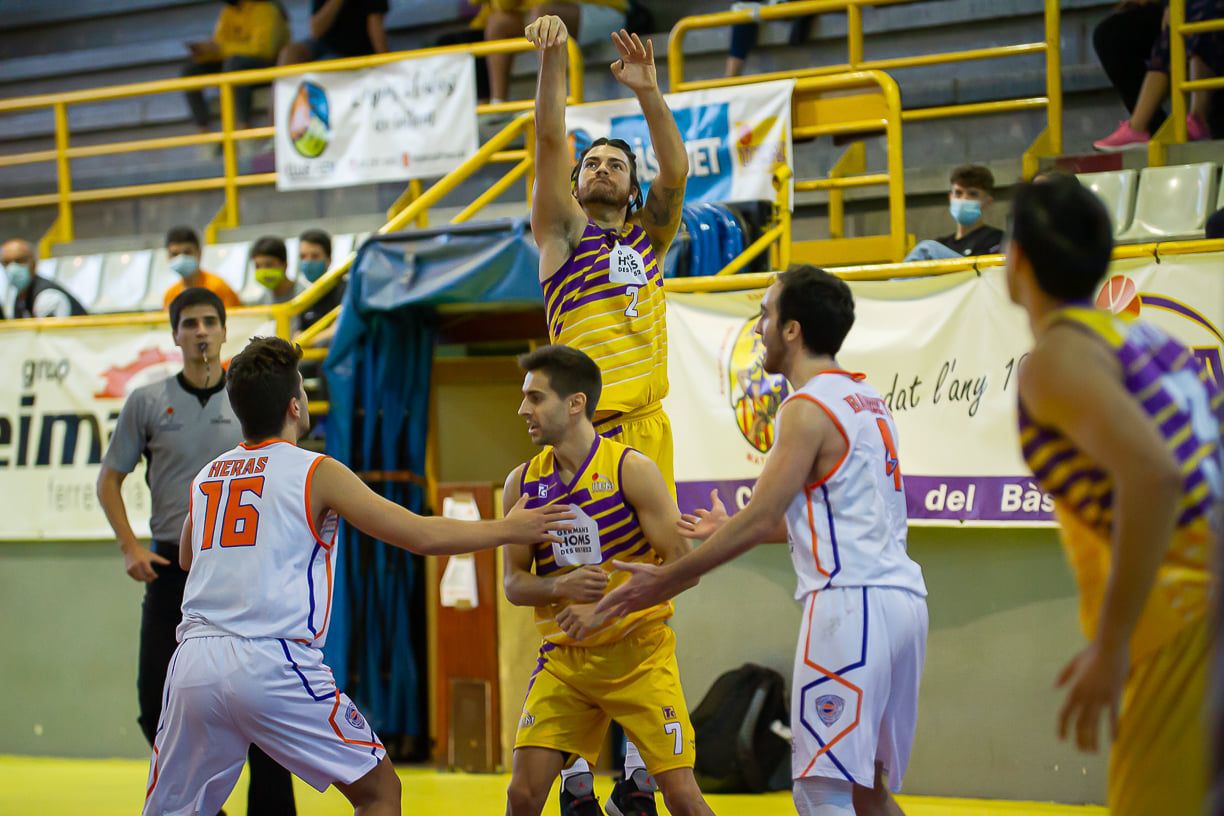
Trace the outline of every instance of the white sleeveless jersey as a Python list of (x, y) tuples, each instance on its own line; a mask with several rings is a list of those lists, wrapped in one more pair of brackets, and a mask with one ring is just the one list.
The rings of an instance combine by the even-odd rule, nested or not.
[(193, 561), (185, 584), (182, 621), (177, 631), (179, 639), (217, 635), (250, 638), (280, 638), (322, 648), (330, 616), (335, 558), (336, 514), (330, 510), (318, 528), (309, 517), (308, 499), (311, 477), (324, 456), (276, 439), (256, 446), (240, 445), (207, 464), (193, 480), (190, 497)]
[(902, 477), (897, 452), (898, 435), (888, 407), (877, 391), (864, 381), (864, 375), (832, 370), (820, 373), (786, 400), (806, 399), (820, 406), (834, 422), (849, 446), (845, 456), (821, 479), (806, 486), (790, 503), (785, 513), (791, 554), (798, 579), (796, 599), (829, 587), (891, 586), (927, 595), (921, 569), (907, 554), (907, 510)]

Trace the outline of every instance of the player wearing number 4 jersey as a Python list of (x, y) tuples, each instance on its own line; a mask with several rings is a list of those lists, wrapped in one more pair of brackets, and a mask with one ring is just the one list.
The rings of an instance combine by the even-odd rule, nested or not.
[(612, 558), (650, 564), (674, 560), (689, 549), (676, 527), (681, 517), (656, 465), (637, 451), (598, 435), (591, 421), (600, 391), (599, 367), (582, 352), (563, 346), (546, 346), (519, 360), (526, 373), (520, 410), (533, 443), (548, 447), (508, 476), (505, 487), (506, 500), (527, 498), (528, 506), (570, 508), (576, 518), (562, 540), (508, 548), (505, 552), (505, 591), (512, 604), (534, 606), (537, 625), (544, 639), (529, 685), (517, 733), (507, 811), (510, 816), (538, 816), (565, 761), (577, 754), (592, 759), (598, 755), (611, 719), (620, 723), (641, 752), (673, 816), (712, 816), (693, 778), (694, 737), (678, 675), (674, 633), (664, 624), (673, 612), (669, 601), (620, 617), (595, 615), (594, 608), (606, 589), (626, 577), (621, 572), (610, 576)]
[(296, 440), (309, 429), (307, 402), (298, 368), (301, 350), (277, 338), (256, 338), (230, 364), (227, 382), (229, 399), (246, 441), (205, 466), (192, 482), (189, 512), (180, 538), (179, 563), (188, 571), (179, 640), (165, 684), (162, 713), (155, 738), (144, 813), (150, 816), (217, 813), (236, 783), (251, 743), (321, 792), (334, 783), (363, 816), (400, 813), (400, 786), (377, 736), (352, 701), (338, 689), (320, 653), (329, 625), (338, 518), (343, 518), (372, 537), (423, 554), (451, 554), (552, 539), (549, 528), (563, 530), (568, 516), (559, 508), (526, 509), (521, 501), (503, 521), (475, 523), (420, 517), (376, 495), (341, 463), (296, 447)]
[(762, 542), (780, 517), (785, 517), (803, 614), (792, 685), (793, 793), (797, 811), (805, 816), (892, 814), (900, 812), (888, 791), (900, 789), (913, 741), (927, 630), (926, 591), (920, 568), (906, 553), (906, 509), (895, 425), (883, 398), (859, 375), (841, 369), (834, 360), (854, 320), (854, 301), (846, 284), (823, 270), (798, 266), (781, 275), (765, 295), (756, 329), (764, 347), (764, 370), (785, 375), (797, 392), (779, 409), (776, 441), (747, 506), (729, 520), (715, 493), (711, 510), (683, 518), (681, 525), (688, 536), (707, 539), (698, 549), (668, 565), (617, 564), (634, 575), (597, 605), (598, 614), (620, 615), (663, 602), (712, 569)]

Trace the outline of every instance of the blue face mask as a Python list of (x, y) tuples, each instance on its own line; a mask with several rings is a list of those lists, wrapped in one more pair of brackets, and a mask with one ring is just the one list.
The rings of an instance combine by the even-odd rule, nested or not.
[(171, 258), (169, 264), (172, 271), (184, 278), (190, 277), (195, 274), (199, 267), (199, 260), (193, 255), (183, 253)]
[(950, 202), (950, 212), (955, 221), (962, 226), (970, 226), (981, 219), (982, 211), (981, 201), (969, 199), (955, 199)]
[(5, 270), (9, 283), (18, 291), (22, 291), (29, 286), (33, 276), (29, 265), (12, 262), (5, 266)]
[(303, 276), (312, 283), (316, 281), (327, 271), (328, 265), (327, 261), (320, 259), (311, 259), (299, 261), (299, 270)]

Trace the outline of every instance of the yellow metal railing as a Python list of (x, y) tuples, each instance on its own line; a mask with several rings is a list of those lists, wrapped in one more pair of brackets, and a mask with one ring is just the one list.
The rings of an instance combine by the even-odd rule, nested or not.
[(1167, 159), (1167, 146), (1171, 143), (1184, 143), (1188, 140), (1186, 95), (1190, 93), (1224, 89), (1224, 77), (1190, 80), (1187, 76), (1187, 65), (1186, 36), (1211, 32), (1224, 32), (1224, 19), (1219, 19), (1190, 23), (1185, 20), (1186, 0), (1169, 0), (1168, 10), (1169, 54), (1170, 107), (1171, 113), (1165, 123), (1149, 140), (1149, 166), (1159, 166), (1165, 164)]
[[(213, 190), (224, 191), (224, 204), (205, 231), (208, 242), (215, 242), (216, 230), (236, 227), (239, 223), (238, 189), (276, 183), (276, 173), (238, 174), (236, 142), (271, 137), (275, 132), (273, 126), (235, 130), (233, 89), (238, 85), (267, 84), (276, 79), (311, 72), (332, 72), (376, 67), (405, 59), (459, 53), (481, 56), (534, 50), (525, 39), (520, 38), (375, 55), (298, 65), (156, 81), (0, 100), (0, 114), (44, 110), (53, 111), (55, 149), (0, 155), (0, 168), (45, 162), (55, 164), (56, 192), (52, 193), (0, 198), (0, 209), (22, 209), (39, 206), (57, 206), (57, 218), (39, 244), (42, 257), (52, 255), (52, 244), (74, 240), (73, 208), (74, 204), (156, 195)], [(76, 146), (72, 145), (68, 111), (71, 106), (166, 93), (199, 90), (216, 87), (220, 95), (221, 130), (217, 132)], [(216, 177), (79, 190), (73, 188), (71, 165), (73, 159), (219, 143), (222, 147), (222, 175)], [(583, 102), (583, 63), (580, 50), (571, 38), (568, 48), (569, 103)], [(478, 105), (478, 113), (517, 112), (533, 108), (533, 100)], [(419, 183), (409, 186), (412, 194), (420, 190)]]
[(689, 31), (748, 23), (841, 12), (847, 15), (847, 62), (752, 76), (753, 81), (820, 76), (851, 71), (888, 70), (1044, 53), (1046, 60), (1046, 94), (1042, 96), (902, 110), (902, 121), (919, 121), (960, 116), (993, 114), (1044, 108), (1047, 114), (1047, 126), (1024, 154), (1024, 174), (1028, 178), (1038, 170), (1038, 156), (1059, 154), (1062, 150), (1062, 99), (1060, 45), (1060, 10), (1057, 0), (1044, 0), (1044, 41), (917, 56), (872, 60), (864, 59), (862, 16), (862, 7), (895, 5), (915, 0), (797, 0), (785, 4), (762, 7), (755, 11), (731, 11), (685, 17), (678, 21), (671, 31), (668, 46), (669, 90), (673, 92), (735, 85), (738, 78), (703, 80), (684, 80), (684, 38)]
[[(838, 267), (828, 271), (846, 280), (855, 281), (884, 281), (893, 279), (927, 277), (981, 270), (1004, 265), (1005, 255), (996, 254), (956, 259)], [(776, 280), (777, 271), (760, 273), (746, 273), (730, 277), (669, 278), (664, 281), (665, 291), (671, 293), (720, 292), (766, 288)], [(1168, 256), (1224, 252), (1224, 239), (1165, 242), (1114, 246), (1112, 261), (1145, 258), (1159, 259)]]

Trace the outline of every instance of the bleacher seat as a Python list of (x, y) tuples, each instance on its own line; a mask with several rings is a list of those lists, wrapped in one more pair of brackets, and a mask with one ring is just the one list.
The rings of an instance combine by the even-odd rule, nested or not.
[(1134, 214), (1135, 198), (1138, 181), (1138, 171), (1131, 169), (1126, 170), (1078, 174), (1078, 179), (1084, 186), (1089, 188), (1105, 205), (1113, 224), (1113, 231), (1116, 238), (1129, 229)]
[(83, 255), (61, 258), (57, 267), (56, 282), (76, 298), (87, 311), (92, 311), (100, 296), (103, 255), (95, 255)]
[(163, 304), (165, 292), (181, 278), (169, 267), (169, 260), (167, 254), (164, 250), (153, 250), (149, 281), (145, 297), (139, 307), (143, 311), (160, 311), (164, 308)]
[(51, 280), (56, 280), (58, 265), (60, 259), (56, 257), (44, 258), (38, 260), (36, 268), (36, 273), (41, 277)]
[(1130, 227), (1118, 237), (1121, 242), (1138, 242), (1202, 237), (1206, 219), (1212, 210), (1211, 203), (1216, 200), (1219, 166), (1213, 163), (1198, 163), (1178, 166), (1144, 168), (1140, 173), (1134, 218)]
[(91, 312), (110, 313), (139, 311), (148, 294), (150, 279), (150, 270), (155, 250), (145, 250), (109, 253), (102, 259), (100, 295)]
[(248, 273), (249, 242), (240, 242), (215, 244), (204, 247), (201, 260), (201, 268), (222, 278), (245, 304), (248, 299), (245, 295), (244, 288), (253, 282), (253, 276)]

